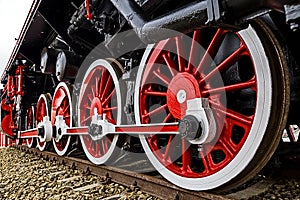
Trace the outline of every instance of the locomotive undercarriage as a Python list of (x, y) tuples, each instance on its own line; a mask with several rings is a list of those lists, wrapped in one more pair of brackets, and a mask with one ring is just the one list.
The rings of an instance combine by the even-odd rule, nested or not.
[[(89, 0), (83, 1), (44, 1), (34, 1), (31, 13), (19, 39), (19, 45), (14, 52), (2, 81), (5, 86), (1, 95), (1, 122), (2, 130), (13, 139), (25, 141), (30, 148), (36, 147), (43, 151), (51, 146), (61, 156), (67, 155), (80, 146), (90, 161), (96, 164), (116, 164), (119, 157), (130, 152), (134, 157), (145, 153), (152, 164), (167, 180), (183, 188), (194, 190), (208, 190), (215, 189), (219, 191), (231, 189), (247, 181), (263, 168), (279, 145), (283, 131), (289, 124), (298, 125), (300, 120), (296, 113), (299, 101), (299, 55), (297, 38), (299, 34), (297, 27), (299, 20), (299, 1), (259, 1), (255, 4), (244, 1), (240, 4), (233, 1), (182, 1), (174, 6), (168, 1), (147, 0), (141, 1)], [(297, 143), (294, 129), (288, 129), (287, 134), (291, 142)]]

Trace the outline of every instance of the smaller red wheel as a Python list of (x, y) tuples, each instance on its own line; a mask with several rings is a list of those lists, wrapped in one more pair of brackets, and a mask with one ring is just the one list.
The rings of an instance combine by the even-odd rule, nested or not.
[(72, 127), (72, 106), (70, 90), (66, 83), (62, 82), (57, 86), (57, 87), (54, 94), (52, 103), (51, 116), (51, 122), (53, 126), (56, 125), (57, 132), (56, 136), (57, 137), (53, 139), (53, 145), (55, 150), (58, 155), (62, 156), (66, 154), (70, 149), (71, 145), (71, 141), (72, 137), (70, 136), (61, 136), (59, 133), (58, 129), (60, 129), (60, 125), (56, 123), (56, 117), (59, 116), (64, 120), (66, 126), (71, 127)]
[(5, 104), (6, 99), (4, 97), (0, 103), (0, 131), (1, 131), (11, 136), (15, 136), (15, 134), (9, 126), (11, 122), (11, 118), (12, 118), (10, 114), (10, 110), (9, 106)]
[[(89, 126), (91, 122), (92, 116), (96, 113), (99, 115), (106, 115), (106, 119), (111, 123), (116, 124), (121, 124), (121, 95), (120, 86), (117, 68), (106, 60), (99, 59), (92, 63), (85, 74), (80, 92), (79, 99), (78, 114), (79, 126)], [(100, 139), (95, 140), (89, 135), (82, 135), (80, 137), (83, 149), (86, 155), (91, 162), (98, 165), (103, 164), (115, 159), (113, 155), (120, 140), (118, 135), (108, 135)]]
[[(47, 94), (43, 94), (39, 97), (36, 108), (36, 125), (37, 127), (39, 123), (42, 122), (44, 117), (46, 116), (50, 117), (50, 103), (52, 99), (51, 95), (48, 92)], [(44, 151), (47, 147), (48, 146), (47, 142), (42, 141), (41, 138), (37, 138), (37, 146), (40, 151)]]
[[(35, 110), (34, 106), (30, 106), (32, 107), (28, 108), (25, 120), (25, 130), (27, 130), (35, 128)], [(35, 148), (36, 146), (36, 142), (37, 144), (36, 138), (29, 138), (27, 139), (26, 140), (27, 146), (30, 148)]]

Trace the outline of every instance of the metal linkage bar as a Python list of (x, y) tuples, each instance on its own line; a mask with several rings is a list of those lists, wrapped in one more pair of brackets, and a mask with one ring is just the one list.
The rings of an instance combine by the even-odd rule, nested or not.
[(38, 128), (33, 128), (35, 129), (24, 130), (26, 131), (20, 131), (20, 135), (19, 138), (23, 138), (23, 139), (35, 137), (38, 137)]
[(65, 122), (65, 121), (61, 115), (56, 116), (56, 122), (53, 127), (48, 116), (44, 117), (42, 122), (38, 123), (38, 128), (20, 132), (20, 138), (38, 137), (43, 141), (49, 141), (53, 138), (59, 139), (65, 135), (89, 135), (94, 140), (98, 140), (110, 134), (119, 134), (142, 135), (166, 134), (179, 135), (179, 134), (187, 139), (193, 144), (202, 144), (210, 141), (214, 138), (216, 130), (214, 117), (213, 117), (211, 109), (209, 106), (208, 99), (204, 98), (195, 98), (187, 101), (187, 107), (186, 114), (182, 120), (178, 122), (170, 123), (144, 124), (122, 125), (116, 125), (109, 122), (106, 118), (106, 114), (100, 115), (96, 113), (92, 116), (91, 125), (82, 127), (68, 127)]
[(68, 128), (64, 131), (66, 132), (61, 134), (63, 135), (88, 135), (89, 127), (87, 126), (83, 126), (85, 127), (74, 127)]
[(162, 123), (160, 124), (150, 124), (132, 125), (120, 125), (115, 127), (115, 133), (124, 134), (179, 134), (178, 125), (180, 124), (176, 123)]
[(42, 142), (47, 142), (52, 140), (53, 134), (53, 128), (50, 121), (48, 116), (45, 116), (43, 119), (43, 121), (39, 123), (37, 128), (27, 130), (23, 131), (19, 131), (19, 138), (24, 138), (22, 139), (37, 137), (35, 138), (39, 137)]
[[(169, 123), (163, 124), (165, 123), (161, 124), (153, 124), (131, 125), (113, 125), (113, 129), (109, 131), (102, 134), (104, 136), (110, 134), (138, 134), (136, 135), (143, 134), (179, 134), (178, 129), (178, 123)], [(88, 135), (92, 128), (87, 126), (83, 126), (85, 127), (73, 127), (69, 128), (69, 127), (59, 131), (60, 132), (59, 134), (63, 136), (64, 135)], [(24, 131), (20, 131), (20, 138), (27, 139), (25, 138), (39, 137), (39, 131), (38, 127), (33, 129), (26, 130)]]
[(142, 135), (165, 134), (180, 134), (179, 131), (179, 123), (172, 123), (152, 124), (130, 125), (116, 125), (112, 124), (105, 120), (99, 120), (96, 122), (92, 122), (91, 126), (79, 127), (75, 127), (69, 128), (69, 127), (57, 129), (59, 130), (57, 134), (61, 137), (65, 135), (89, 135), (91, 136), (93, 140), (98, 140), (110, 134), (119, 134)]

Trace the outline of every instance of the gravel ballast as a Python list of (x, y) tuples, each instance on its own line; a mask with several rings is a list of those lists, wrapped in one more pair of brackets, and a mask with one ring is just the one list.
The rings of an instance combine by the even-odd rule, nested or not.
[(114, 183), (107, 183), (100, 177), (86, 174), (81, 170), (71, 168), (50, 160), (46, 160), (37, 156), (23, 152), (13, 147), (0, 149), (0, 199), (9, 199), (40, 200), (44, 199), (55, 200), (88, 200), (92, 199), (113, 200), (117, 199), (122, 200), (136, 199), (139, 200), (157, 200), (159, 199), (136, 189), (132, 190), (128, 187)]

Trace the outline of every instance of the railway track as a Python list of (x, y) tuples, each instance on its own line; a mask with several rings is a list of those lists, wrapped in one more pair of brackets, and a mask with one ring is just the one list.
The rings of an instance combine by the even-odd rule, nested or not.
[[(171, 184), (160, 177), (147, 175), (109, 166), (97, 166), (86, 160), (74, 157), (61, 157), (54, 153), (46, 151), (41, 152), (37, 149), (24, 146), (16, 146), (12, 149), (8, 149), (8, 151), (17, 151), (14, 156), (24, 157), (25, 161), (18, 160), (14, 162), (13, 158), (6, 158), (10, 163), (11, 172), (18, 171), (26, 177), (19, 180), (11, 174), (6, 175), (12, 179), (8, 182), (4, 177), (5, 170), (0, 173), (0, 197), (7, 199), (20, 199), (21, 187), (18, 190), (19, 184), (27, 184), (28, 188), (26, 195), (36, 191), (38, 199), (63, 199), (66, 197), (78, 199), (103, 199), (107, 200), (114, 199), (173, 199), (177, 200), (194, 199), (215, 199), (219, 200), (236, 199), (300, 199), (300, 181), (292, 178), (298, 177), (299, 173), (294, 173), (296, 169), (294, 165), (289, 165), (291, 162), (284, 165), (270, 176), (259, 175), (249, 184), (234, 190), (230, 193), (219, 195), (206, 192), (195, 192), (182, 189)], [(9, 182), (13, 183), (15, 189), (15, 193), (11, 193), (12, 196), (5, 196), (4, 192), (6, 187), (10, 187)], [(55, 194), (46, 198), (41, 198), (44, 192), (51, 192)], [(42, 181), (36, 186), (34, 181)], [(292, 168), (294, 177), (289, 173)], [(99, 193), (105, 191), (105, 196)], [(20, 168), (16, 167), (19, 165), (23, 166)]]
[[(25, 146), (14, 146), (18, 149), (27, 153), (30, 153), (43, 158), (47, 160), (51, 160), (71, 167), (74, 169), (81, 169), (84, 174), (89, 174), (96, 175), (101, 178), (102, 183), (110, 183), (111, 181), (118, 184), (127, 186), (133, 191), (137, 190), (142, 191), (160, 199), (188, 200), (199, 199), (207, 200), (211, 199), (222, 200), (233, 199), (230, 197), (202, 192), (198, 192), (188, 191), (181, 188), (177, 187), (166, 181), (160, 178), (138, 173), (133, 172), (117, 168), (108, 166), (98, 166), (93, 164), (87, 160), (73, 157), (61, 157), (54, 153), (45, 151), (42, 152), (37, 149), (33, 148), (29, 148)], [(98, 183), (94, 183), (89, 186), (84, 187), (97, 187)], [(60, 172), (53, 172), (53, 175), (58, 175), (64, 171)], [(111, 199), (120, 199), (120, 196), (116, 196)]]

